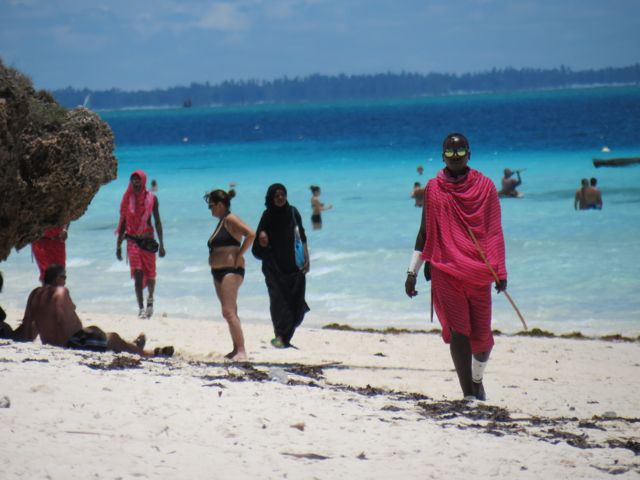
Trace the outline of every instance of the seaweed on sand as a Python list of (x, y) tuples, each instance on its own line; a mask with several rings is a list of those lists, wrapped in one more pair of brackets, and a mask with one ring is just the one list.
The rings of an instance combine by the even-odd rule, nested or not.
[(398, 334), (439, 334), (442, 330), (435, 328), (430, 330), (418, 329), (409, 329), (392, 327), (388, 327), (383, 329), (367, 328), (358, 328), (345, 324), (332, 323), (323, 326), (322, 329), (331, 330), (358, 332), (370, 333), (387, 334), (397, 335)]
[(97, 362), (88, 362), (83, 364), (92, 369), (103, 370), (120, 370), (137, 368), (141, 368), (141, 359), (127, 356), (117, 356), (108, 363), (96, 361)]

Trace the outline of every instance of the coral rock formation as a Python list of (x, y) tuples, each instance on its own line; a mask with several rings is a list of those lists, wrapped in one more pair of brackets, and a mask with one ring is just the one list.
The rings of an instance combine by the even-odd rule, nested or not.
[(113, 154), (114, 144), (111, 128), (94, 113), (84, 108), (68, 110), (58, 105), (50, 94), (44, 91), (36, 92), (28, 78), (14, 69), (6, 67), (0, 59), (0, 261), (6, 259), (13, 247), (21, 248), (40, 237), (44, 229), (65, 224), (82, 216), (100, 187), (117, 177), (117, 161)]

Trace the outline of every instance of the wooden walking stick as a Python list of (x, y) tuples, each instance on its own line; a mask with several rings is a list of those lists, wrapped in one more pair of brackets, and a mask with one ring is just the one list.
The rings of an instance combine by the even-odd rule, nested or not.
[(433, 295), (433, 288), (431, 288), (431, 293), (430, 312), (430, 322), (433, 323), (434, 312)]
[[(495, 281), (499, 284), (500, 280), (494, 269), (488, 261), (480, 245), (471, 229), (467, 225), (467, 230), (475, 246), (484, 262), (491, 272), (494, 277)], [(522, 323), (526, 332), (528, 328), (525, 320), (515, 303), (507, 291), (503, 289), (502, 293), (504, 293), (506, 297), (511, 304), (518, 316)]]

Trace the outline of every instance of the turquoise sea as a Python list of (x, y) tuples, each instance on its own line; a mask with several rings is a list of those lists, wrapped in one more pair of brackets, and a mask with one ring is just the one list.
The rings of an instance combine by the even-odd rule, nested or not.
[[(527, 169), (522, 173), (524, 198), (502, 200), (510, 293), (530, 325), (559, 333), (578, 331), (588, 334), (619, 333), (638, 336), (640, 329), (640, 167), (594, 169), (591, 159), (640, 155), (640, 88), (622, 87), (331, 104), (307, 104), (98, 112), (114, 128), (119, 166), (118, 179), (102, 188), (83, 217), (72, 223), (68, 243), (68, 284), (80, 314), (97, 311), (136, 315), (137, 310), (127, 264), (115, 260), (115, 230), (120, 199), (132, 171), (141, 167), (157, 183), (167, 256), (159, 261), (156, 312), (174, 318), (204, 318), (223, 322), (208, 266), (206, 241), (216, 224), (201, 197), (207, 190), (237, 184), (232, 210), (255, 228), (263, 209), (265, 189), (275, 181), (287, 185), (290, 202), (301, 210), (307, 231), (313, 266), (308, 276), (307, 299), (311, 308), (304, 325), (318, 327), (334, 321), (358, 327), (386, 327), (429, 328), (429, 286), (420, 278), (418, 298), (408, 299), (404, 293), (404, 278), (421, 215), (408, 196), (414, 181), (426, 182), (443, 166), (439, 153), (442, 138), (451, 131), (463, 131), (471, 141), (472, 165), (499, 183), (503, 168)], [(30, 290), (37, 285), (37, 268), (27, 247), (0, 265), (6, 283), (0, 301), (4, 307), (23, 308)], [(248, 254), (246, 278), (239, 295), (239, 315), (244, 322), (269, 322), (268, 299), (259, 263)], [(604, 201), (603, 211), (573, 211), (573, 197), (582, 177), (597, 177)], [(494, 295), (494, 327), (506, 332), (521, 331), (521, 324), (503, 295)], [(335, 206), (323, 215), (324, 229), (310, 230), (310, 184), (322, 186), (322, 200)], [(426, 169), (421, 177), (415, 172), (418, 164)]]

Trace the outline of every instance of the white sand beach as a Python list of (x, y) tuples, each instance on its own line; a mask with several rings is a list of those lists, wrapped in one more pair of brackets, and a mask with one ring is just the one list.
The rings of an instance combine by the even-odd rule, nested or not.
[[(177, 353), (172, 359), (139, 359), (132, 356), (71, 351), (40, 345), (0, 341), (1, 479), (165, 479), (325, 479), (525, 478), (640, 478), (640, 401), (640, 342), (498, 336), (485, 377), (488, 402), (458, 403), (461, 396), (447, 347), (436, 334), (385, 334), (300, 328), (292, 341), (297, 348), (278, 350), (270, 347), (271, 325), (243, 323), (250, 362), (230, 364), (222, 357), (230, 348), (230, 338), (223, 320), (173, 320), (159, 315), (148, 321), (126, 316), (115, 318), (79, 310), (85, 326), (94, 324), (132, 339), (143, 330), (149, 347), (173, 344)], [(9, 319), (20, 318), (21, 312), (9, 311)]]

